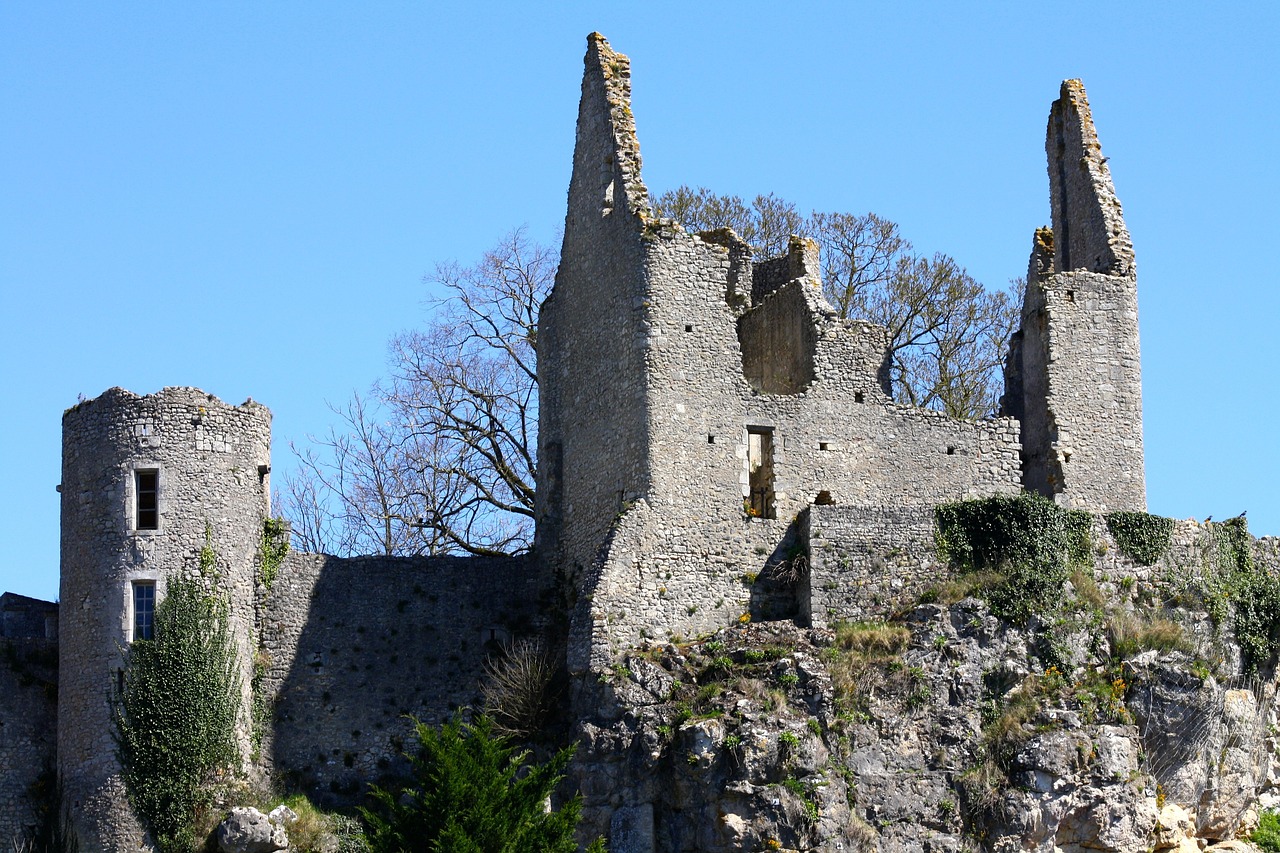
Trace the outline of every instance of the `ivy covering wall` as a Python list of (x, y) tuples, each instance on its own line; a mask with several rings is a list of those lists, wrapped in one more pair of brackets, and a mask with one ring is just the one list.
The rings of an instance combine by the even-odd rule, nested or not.
[(1091, 515), (1085, 511), (1067, 510), (1038, 495), (1025, 493), (1015, 496), (1004, 495), (940, 505), (935, 512), (938, 551), (942, 557), (961, 573), (992, 572), (992, 577), (981, 591), (995, 614), (1011, 622), (1022, 623), (1057, 598), (1072, 566), (1083, 564), (1089, 560)]
[(156, 608), (154, 639), (134, 641), (127, 651), (122, 688), (115, 702), (115, 736), (129, 801), (137, 817), (152, 834), (160, 852), (190, 851), (196, 843), (192, 826), (201, 809), (208, 807), (211, 797), (210, 782), (236, 768), (240, 758), (236, 735), (240, 688), (236, 656), (229, 633), (226, 601), (220, 594), (207, 590), (200, 581), (181, 577), (169, 578), (165, 597)]

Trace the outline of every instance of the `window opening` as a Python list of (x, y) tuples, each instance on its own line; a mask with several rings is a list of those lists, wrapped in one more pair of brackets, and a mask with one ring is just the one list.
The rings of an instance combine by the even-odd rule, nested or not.
[(707, 444), (715, 444), (715, 435), (709, 434), (707, 437)]
[(819, 441), (819, 451), (829, 451), (830, 447), (829, 443), (824, 441)]
[(863, 392), (859, 391), (855, 392), (854, 399), (855, 403), (859, 403), (860, 404), (864, 402), (864, 396)]
[(956, 451), (956, 446), (947, 446), (946, 451), (947, 455), (954, 455)]
[(133, 587), (133, 640), (153, 640), (156, 587), (154, 582), (134, 582)]
[(749, 496), (747, 505), (748, 515), (761, 518), (775, 518), (773, 456), (773, 430), (748, 428), (748, 439)]
[(685, 332), (693, 332), (694, 330), (694, 326), (690, 324), (686, 324), (685, 327)]
[(158, 469), (140, 469), (135, 471), (135, 528), (139, 530), (158, 530)]

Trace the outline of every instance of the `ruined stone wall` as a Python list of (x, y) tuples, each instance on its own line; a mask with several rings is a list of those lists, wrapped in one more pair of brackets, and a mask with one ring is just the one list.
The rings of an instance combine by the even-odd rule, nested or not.
[(647, 488), (646, 450), (650, 442), (644, 416), (644, 308), (642, 236), (648, 196), (639, 179), (639, 151), (629, 106), (630, 68), (627, 58), (613, 52), (603, 38), (593, 33), (586, 58), (564, 240), (554, 291), (541, 308), (538, 327), (539, 423), (537, 514), (537, 551), (552, 564), (575, 576), (592, 565), (614, 519)]
[(57, 643), (49, 640), (7, 638), (0, 640), (0, 849), (21, 850), (20, 842), (33, 837), (53, 799), (57, 697)]
[(1137, 288), (1133, 251), (1106, 161), (1101, 152), (1085, 93), (1078, 80), (1066, 81), (1050, 115), (1047, 142), (1053, 229), (1037, 231), (1024, 302), (1021, 332), (1010, 365), (1010, 394), (1022, 398), (1004, 408), (1022, 417), (1027, 486), (1066, 506), (1096, 510), (1146, 510)]
[[(176, 572), (200, 576), (200, 552), (208, 543), (217, 559), (205, 578), (227, 594), (231, 627), (241, 667), (244, 708), (241, 737), (247, 751), (256, 559), (267, 511), (270, 429), (270, 411), (251, 401), (235, 407), (194, 388), (171, 388), (143, 397), (116, 387), (65, 412), (63, 422), (62, 527), (58, 741), (59, 772), (65, 783), (66, 802), (82, 849), (109, 850), (135, 847), (142, 834), (127, 807), (112, 737), (108, 698), (115, 689), (124, 646), (133, 638), (132, 584), (152, 581), (162, 599), (166, 579)], [(158, 470), (158, 529), (137, 529), (136, 470)]]
[[(591, 620), (579, 619), (575, 642), (590, 647), (572, 659), (579, 670), (594, 651), (594, 666), (606, 665), (608, 656), (647, 637), (688, 636), (746, 618), (776, 618), (800, 616), (798, 599), (762, 593), (757, 584), (793, 556), (796, 516), (817, 500), (859, 505), (911, 506), (1019, 490), (1018, 429), (1013, 419), (968, 422), (894, 403), (881, 388), (885, 332), (874, 325), (840, 320), (822, 300), (816, 279), (806, 276), (789, 283), (737, 318), (724, 296), (737, 273), (727, 247), (665, 228), (646, 243), (647, 401), (651, 488), (624, 516), (612, 538), (600, 573), (584, 591), (591, 601)], [(749, 383), (742, 348), (756, 333), (776, 339), (779, 312), (792, 324), (807, 322), (812, 337), (812, 381), (794, 393), (757, 393)], [(750, 503), (749, 441), (752, 431), (769, 433), (772, 507), (758, 518)], [(787, 335), (802, 350), (811, 346), (802, 334)], [(753, 327), (755, 311), (770, 321)]]
[[(725, 229), (694, 236), (668, 221), (646, 219), (640, 196), (625, 198), (632, 219), (619, 219), (620, 207), (601, 212), (599, 198), (583, 189), (604, 177), (616, 188), (619, 178), (598, 159), (639, 162), (610, 153), (636, 149), (626, 89), (612, 84), (614, 68), (629, 67), (593, 37), (589, 47), (561, 272), (544, 312), (539, 343), (543, 379), (540, 491), (539, 545), (550, 535), (562, 540), (558, 559), (594, 566), (579, 585), (570, 661), (576, 671), (644, 638), (709, 631), (735, 619), (797, 615), (795, 600), (744, 587), (742, 574), (771, 575), (794, 547), (796, 515), (816, 500), (859, 504), (918, 505), (1019, 489), (1018, 426), (1011, 418), (968, 423), (893, 403), (885, 391), (886, 330), (840, 319), (821, 296), (816, 243), (794, 238), (785, 257), (754, 264), (741, 241)], [(628, 224), (636, 237), (608, 230), (610, 222)], [(637, 170), (628, 187), (641, 187)]]
[(934, 508), (930, 506), (872, 507), (862, 506), (812, 506), (802, 518), (801, 538), (809, 555), (808, 595), (802, 600), (805, 618), (816, 627), (839, 621), (857, 621), (885, 617), (904, 605), (918, 602), (922, 593), (949, 573), (937, 557), (934, 542)]
[(338, 557), (289, 553), (262, 605), (261, 663), (266, 669), (260, 688), (269, 718), (262, 758), (270, 774), (327, 805), (349, 804), (365, 792), (367, 782), (403, 768), (402, 752), (413, 743), (413, 718), (437, 726), (461, 707), (481, 708), (479, 686), (486, 660), (510, 641), (540, 637), (549, 623), (563, 624), (549, 583), (531, 560), (454, 557), (420, 558)]

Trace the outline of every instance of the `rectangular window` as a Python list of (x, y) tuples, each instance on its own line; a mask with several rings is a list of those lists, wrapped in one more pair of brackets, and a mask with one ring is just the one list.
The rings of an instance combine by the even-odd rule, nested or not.
[(775, 518), (773, 479), (773, 434), (770, 429), (748, 428), (748, 463), (750, 492), (747, 504), (748, 515), (759, 518)]
[(158, 530), (158, 469), (140, 469), (135, 471), (135, 530)]
[(153, 638), (154, 626), (154, 615), (156, 599), (156, 587), (154, 582), (134, 582), (133, 587), (133, 640), (149, 640)]

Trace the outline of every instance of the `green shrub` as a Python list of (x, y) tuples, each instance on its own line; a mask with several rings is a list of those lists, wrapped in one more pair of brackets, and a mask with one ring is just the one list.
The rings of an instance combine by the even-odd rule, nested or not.
[(198, 581), (173, 576), (154, 614), (154, 640), (135, 640), (126, 653), (122, 690), (114, 705), (115, 738), (129, 801), (139, 819), (151, 830), (161, 851), (189, 851), (195, 843), (193, 823), (210, 802), (209, 785), (217, 775), (234, 770), (240, 758), (235, 731), (240, 689), (237, 660), (229, 633), (225, 598), (208, 592)]
[[(556, 810), (546, 811), (543, 804), (557, 787), (573, 754), (573, 747), (565, 748), (544, 764), (526, 765), (529, 752), (519, 752), (495, 732), (491, 723), (483, 716), (468, 724), (457, 717), (439, 730), (416, 721), (419, 752), (407, 756), (412, 764), (413, 783), (400, 790), (371, 789), (375, 808), (360, 810), (368, 826), (368, 839), (373, 853), (402, 853), (406, 851), (435, 851), (439, 853), (576, 853), (575, 832), (582, 804), (578, 796)], [(603, 842), (598, 840), (587, 849), (593, 853), (604, 853)]]
[(1268, 810), (1262, 812), (1259, 816), (1259, 825), (1249, 837), (1252, 842), (1262, 850), (1268, 853), (1280, 853), (1280, 813)]
[(1148, 566), (1154, 564), (1169, 547), (1173, 528), (1172, 519), (1142, 512), (1116, 511), (1107, 514), (1105, 518), (1108, 529), (1121, 551), (1139, 565)]
[(983, 591), (994, 614), (1014, 623), (1025, 623), (1031, 615), (1042, 612), (1058, 600), (1070, 567), (1086, 564), (1090, 554), (1089, 532), (1091, 517), (1087, 512), (1064, 509), (1038, 495), (1026, 493), (1015, 496), (1001, 496), (941, 505), (935, 510), (936, 538), (939, 554), (962, 573), (998, 571), (1004, 579)]

